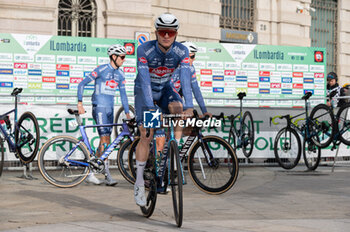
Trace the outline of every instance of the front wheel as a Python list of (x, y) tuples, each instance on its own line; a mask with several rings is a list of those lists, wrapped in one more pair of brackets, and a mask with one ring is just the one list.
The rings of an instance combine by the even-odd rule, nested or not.
[(1, 137), (0, 140), (0, 177), (2, 174), (4, 163), (4, 141)]
[(320, 104), (313, 108), (313, 109), (310, 115), (309, 130), (309, 132), (314, 143), (321, 148), (324, 148), (328, 146), (333, 140), (333, 138), (336, 126), (335, 125), (334, 115), (330, 108), (326, 105), (324, 104)]
[(229, 190), (234, 184), (238, 176), (239, 167), (237, 157), (229, 143), (221, 138), (216, 136), (206, 136), (202, 139), (203, 143), (199, 140), (194, 144), (189, 154), (188, 161), (189, 174), (195, 185), (201, 190), (209, 194), (218, 195), (216, 194), (221, 194)]
[(248, 159), (251, 155), (254, 147), (254, 126), (252, 114), (248, 111), (247, 110), (244, 114), (243, 118), (242, 133), (243, 131), (242, 138), (242, 142), (241, 140), (243, 153)]
[[(55, 186), (65, 188), (72, 187), (77, 185), (83, 182), (89, 173), (89, 169), (88, 165), (85, 165), (89, 159), (89, 153), (86, 147), (83, 143), (79, 143), (79, 140), (73, 137), (69, 136), (56, 136), (47, 141), (40, 150), (38, 157), (38, 163), (40, 172), (46, 181)], [(71, 154), (67, 156), (68, 152)]]
[(339, 137), (341, 141), (342, 142), (347, 145), (350, 146), (350, 104), (346, 104), (340, 108), (337, 114), (338, 125), (339, 129)]
[(276, 160), (282, 168), (287, 169), (291, 169), (295, 167), (298, 163), (300, 159), (301, 153), (301, 142), (299, 137), (297, 133), (294, 129), (286, 127), (286, 128), (281, 129), (277, 134), (274, 143), (274, 152)]
[(178, 227), (182, 227), (183, 215), (183, 181), (182, 170), (177, 143), (174, 140), (170, 142), (170, 148), (169, 152), (170, 160), (170, 184), (172, 192), (172, 196), (174, 213), (176, 223)]
[[(123, 119), (126, 119), (126, 117), (123, 106), (121, 106), (117, 112), (114, 121), (114, 123), (122, 124), (123, 123)], [(121, 132), (123, 130), (122, 126), (114, 126), (115, 136), (117, 137)], [(135, 116), (135, 110), (133, 106), (129, 105), (129, 111), (131, 118), (134, 118)]]
[(31, 162), (35, 158), (38, 151), (40, 138), (39, 128), (37, 120), (35, 116), (30, 112), (24, 112), (19, 120), (17, 127), (15, 131), (15, 138), (17, 146), (17, 152), (21, 161), (26, 164)]
[(311, 171), (315, 170), (318, 166), (320, 162), (321, 156), (321, 148), (320, 148), (314, 144), (313, 140), (306, 141), (308, 140), (304, 139), (304, 141), (303, 148), (304, 146), (303, 153), (304, 159), (306, 167)]

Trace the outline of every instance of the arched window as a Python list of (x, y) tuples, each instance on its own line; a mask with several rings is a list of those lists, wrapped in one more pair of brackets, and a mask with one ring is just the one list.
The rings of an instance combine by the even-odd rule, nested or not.
[(67, 36), (96, 37), (96, 27), (97, 17), (96, 19), (97, 12), (96, 5), (94, 0), (60, 0), (58, 8), (58, 35)]

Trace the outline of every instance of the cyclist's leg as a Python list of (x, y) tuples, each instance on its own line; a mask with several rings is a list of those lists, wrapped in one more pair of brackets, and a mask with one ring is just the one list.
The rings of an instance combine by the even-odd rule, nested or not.
[[(162, 95), (158, 103), (164, 113), (176, 114), (180, 115), (184, 112), (183, 111), (182, 99), (179, 93), (170, 85), (171, 84), (165, 86), (162, 90)], [(175, 128), (175, 137), (178, 143), (181, 138), (183, 128), (181, 126), (177, 125)]]
[[(97, 125), (106, 124), (112, 124), (113, 122), (113, 107), (101, 107), (94, 105), (93, 106), (92, 115)], [(100, 141), (99, 146), (96, 152), (96, 156), (99, 157), (103, 154), (104, 150), (109, 146), (110, 142), (110, 136), (112, 131), (112, 127), (97, 127), (98, 132), (100, 139)], [(109, 163), (107, 158), (104, 162), (105, 164), (105, 169), (104, 173), (105, 177), (105, 184), (109, 186), (113, 186), (117, 184), (117, 181), (113, 179), (110, 173), (109, 168)], [(93, 177), (89, 177), (88, 182), (91, 178), (91, 181)], [(93, 182), (96, 181), (95, 177)]]
[(141, 94), (142, 90), (135, 87), (135, 105), (136, 121), (139, 126), (140, 136), (140, 140), (136, 148), (136, 179), (134, 187), (134, 196), (136, 203), (140, 206), (145, 206), (146, 202), (144, 186), (144, 180), (143, 175), (147, 159), (148, 159), (149, 147), (150, 142), (153, 137), (153, 130), (150, 131), (149, 137), (146, 137), (147, 130), (142, 126), (143, 119), (143, 113), (145, 105), (142, 97), (136, 97)]

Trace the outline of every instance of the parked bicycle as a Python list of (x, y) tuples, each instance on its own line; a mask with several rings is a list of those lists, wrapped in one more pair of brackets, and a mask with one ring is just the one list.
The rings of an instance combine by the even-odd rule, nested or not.
[[(24, 112), (21, 116), (19, 120), (17, 120), (18, 114), (17, 108), (19, 95), (22, 91), (22, 88), (15, 88), (11, 94), (15, 99), (15, 108), (0, 116), (0, 130), (1, 134), (0, 141), (0, 174), (1, 176), (4, 163), (4, 142), (6, 141), (8, 144), (9, 151), (15, 153), (16, 158), (19, 158), (22, 164), (27, 164), (33, 161), (36, 156), (39, 146), (40, 135), (38, 123), (36, 118), (34, 114), (30, 112)], [(14, 117), (12, 124), (9, 116), (13, 113)]]
[[(350, 103), (346, 103), (339, 108), (336, 114), (334, 112), (335, 112), (335, 108), (333, 104), (331, 104), (329, 108), (333, 113), (334, 117), (333, 121), (335, 122), (333, 128), (334, 133), (332, 138), (330, 138), (333, 143), (331, 150), (334, 150), (342, 142), (346, 145), (350, 146)], [(317, 105), (314, 109), (317, 113), (317, 115), (321, 115), (325, 113), (322, 105)], [(332, 102), (332, 96), (330, 96), (330, 102)], [(331, 136), (330, 132), (327, 136)]]
[[(233, 148), (236, 155), (236, 150), (241, 148), (245, 157), (249, 158), (253, 151), (255, 139), (254, 141), (254, 123), (252, 115), (249, 111), (245, 111), (243, 115), (243, 102), (242, 104), (243, 99), (247, 94), (241, 91), (237, 96), (240, 101), (240, 111), (237, 115), (224, 116), (230, 121), (230, 125), (228, 143), (231, 144), (233, 143)], [(239, 126), (237, 130), (237, 128), (235, 119), (238, 119)]]
[[(79, 114), (77, 110), (68, 109), (69, 114), (75, 115), (82, 137), (80, 140), (70, 136), (62, 135), (56, 136), (48, 140), (40, 150), (38, 157), (39, 170), (46, 181), (55, 186), (65, 188), (76, 186), (82, 182), (88, 176), (90, 171), (97, 173), (102, 173), (105, 169), (105, 161), (123, 139), (125, 137), (132, 141), (135, 126), (134, 119), (128, 120), (124, 120), (122, 124), (85, 125), (82, 124)], [(95, 156), (95, 152), (92, 148), (85, 130), (87, 128), (103, 127), (101, 126), (122, 126), (123, 130), (112, 143), (108, 146), (100, 157)]]
[[(271, 117), (270, 121), (275, 125), (279, 124), (275, 120), (276, 118), (285, 119), (287, 120), (287, 126), (281, 129), (277, 134), (274, 143), (274, 151), (275, 157), (280, 166), (286, 169), (293, 169), (298, 163), (301, 156), (301, 143), (299, 133), (303, 138), (303, 153), (305, 164), (309, 170), (314, 170), (317, 168), (320, 161), (321, 153), (321, 149), (329, 145), (332, 140), (325, 134), (333, 134), (333, 126), (334, 122), (333, 119), (334, 117), (328, 106), (324, 104), (320, 104), (317, 111), (313, 109), (309, 116), (309, 110), (310, 106), (308, 101), (312, 94), (311, 92), (307, 92), (302, 98), (305, 102), (305, 111), (300, 114), (293, 116), (288, 115)], [(305, 118), (297, 118), (303, 115), (305, 115)], [(299, 124), (299, 122), (305, 122), (303, 123)], [(291, 120), (296, 119), (294, 122)]]
[[(229, 143), (223, 139), (217, 136), (211, 135), (204, 136), (201, 131), (202, 127), (193, 127), (191, 133), (179, 151), (180, 158), (181, 162), (189, 172), (191, 178), (194, 184), (203, 192), (214, 195), (221, 194), (231, 189), (237, 179), (239, 169), (237, 156)], [(123, 174), (124, 177), (129, 176), (128, 181), (133, 184), (135, 181), (136, 172), (135, 168), (135, 150), (139, 140), (137, 137), (129, 149), (126, 152), (122, 146), (119, 151), (122, 155), (125, 151), (129, 156), (129, 163), (131, 174)], [(195, 110), (194, 115), (197, 120), (204, 120), (208, 118), (200, 118)], [(212, 118), (223, 119), (223, 114), (215, 116)], [(167, 147), (166, 145), (163, 152), (166, 152)], [(187, 166), (184, 165), (187, 161)]]

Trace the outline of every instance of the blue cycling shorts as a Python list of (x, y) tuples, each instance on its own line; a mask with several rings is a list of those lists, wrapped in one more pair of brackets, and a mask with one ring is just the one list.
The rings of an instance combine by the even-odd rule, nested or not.
[[(114, 116), (114, 108), (112, 107), (101, 107), (94, 105), (93, 104), (92, 111), (92, 115), (97, 125), (106, 124), (113, 124)], [(97, 127), (98, 133), (100, 137), (105, 136), (110, 136), (112, 132), (112, 127)]]
[[(160, 107), (162, 113), (168, 114), (170, 113), (168, 107), (168, 105), (172, 102), (181, 102), (182, 104), (182, 99), (178, 92), (171, 86), (169, 81), (169, 84), (163, 87), (163, 89), (159, 92), (152, 91), (154, 92), (152, 92), (154, 103), (155, 101), (156, 105)], [(135, 86), (134, 91), (135, 97), (135, 101), (136, 121), (138, 125), (143, 122), (143, 112), (148, 110), (144, 101), (142, 91), (144, 91), (140, 88)]]

